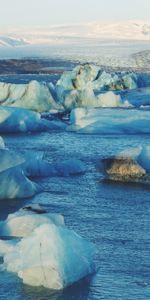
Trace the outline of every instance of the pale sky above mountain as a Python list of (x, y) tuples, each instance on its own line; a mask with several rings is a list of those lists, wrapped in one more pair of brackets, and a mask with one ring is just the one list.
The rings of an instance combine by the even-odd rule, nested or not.
[(46, 26), (56, 24), (66, 24), (73, 23), (90, 22), (94, 21), (99, 22), (103, 21), (110, 22), (141, 19), (150, 20), (150, 0), (0, 0), (0, 29), (7, 27), (24, 26)]

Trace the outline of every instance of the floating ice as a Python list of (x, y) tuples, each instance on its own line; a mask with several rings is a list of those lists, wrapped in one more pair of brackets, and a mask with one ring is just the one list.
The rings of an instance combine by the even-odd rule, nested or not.
[(31, 236), (24, 238), (20, 241), (12, 252), (10, 252), (4, 256), (4, 265), (7, 270), (12, 272), (16, 272), (26, 285), (27, 284), (33, 286), (41, 286), (52, 289), (59, 290), (68, 286), (94, 272), (95, 268), (93, 261), (95, 253), (95, 246), (91, 243), (85, 240), (75, 233), (75, 232), (64, 227), (45, 224), (35, 230)]
[(137, 76), (133, 73), (127, 73), (111, 74), (100, 70), (97, 66), (90, 64), (83, 64), (85, 65), (80, 65), (74, 68), (74, 70), (69, 72), (65, 72), (58, 81), (56, 85), (56, 90), (57, 98), (58, 102), (62, 104), (66, 110), (70, 110), (77, 107), (114, 107), (123, 106), (124, 104), (120, 97), (116, 95), (112, 92), (107, 94), (101, 94), (97, 96), (95, 92), (98, 91), (120, 90), (129, 89), (133, 89), (137, 88)]
[(72, 131), (76, 131), (80, 133), (103, 134), (129, 134), (150, 133), (150, 111), (144, 111), (136, 109), (118, 109), (120, 108), (114, 109), (91, 109), (77, 108), (71, 112), (70, 121), (71, 125), (66, 129)]
[(0, 150), (3, 149), (5, 149), (5, 144), (3, 139), (0, 135)]
[(105, 159), (103, 161), (104, 170), (108, 178), (115, 181), (138, 182), (136, 183), (150, 184), (150, 148), (143, 146), (145, 147), (130, 148), (120, 152), (119, 154), (114, 157)]
[(59, 121), (49, 121), (41, 118), (40, 114), (32, 111), (21, 108), (5, 107), (0, 106), (0, 132), (6, 133), (8, 132), (12, 133), (13, 132), (30, 132), (34, 131), (55, 130), (61, 130), (65, 128), (65, 124), (63, 122)]
[(115, 157), (113, 158), (104, 160), (104, 168), (108, 178), (115, 181), (120, 181), (135, 182), (139, 182), (146, 174), (145, 170), (134, 160), (130, 158), (125, 157), (119, 158), (121, 157)]
[(44, 84), (37, 81), (32, 81), (27, 84), (22, 84), (0, 83), (0, 105), (7, 106), (21, 107), (39, 112), (43, 112), (48, 111), (51, 109), (57, 109), (57, 110), (61, 108), (60, 105), (55, 102), (52, 96), (49, 87)]
[(79, 160), (75, 159), (66, 160), (61, 162), (52, 163), (48, 163), (47, 161), (42, 160), (38, 158), (32, 158), (31, 160), (27, 160), (22, 166), (23, 169), (26, 175), (30, 177), (38, 177), (57, 176), (62, 176), (66, 177), (72, 175), (82, 174), (85, 173), (86, 169), (85, 164)]
[(145, 169), (147, 173), (150, 173), (150, 147), (146, 146), (148, 147), (145, 147), (143, 146), (141, 151), (138, 157), (137, 158), (138, 163)]
[(0, 172), (0, 199), (6, 199), (23, 198), (27, 198), (31, 197), (37, 193), (41, 191), (40, 187), (35, 183), (28, 179), (24, 174), (21, 168), (17, 167), (12, 167), (14, 168), (10, 168), (2, 172)]
[(90, 86), (93, 90), (100, 90), (104, 88), (104, 86), (106, 90), (112, 89), (114, 90), (129, 89), (133, 89), (137, 88), (137, 77), (134, 72), (127, 73), (123, 72), (118, 73), (109, 73), (105, 71), (102, 71), (98, 66), (91, 64), (85, 63), (87, 64), (79, 65), (76, 67), (71, 71), (64, 72), (60, 79), (58, 80), (57, 85), (58, 88), (63, 88), (63, 90), (70, 90), (74, 89), (81, 90), (85, 89)]
[(10, 236), (15, 237), (25, 237), (29, 235), (38, 227), (44, 224), (54, 224), (59, 226), (63, 226), (64, 224), (64, 219), (62, 215), (53, 213), (45, 213), (41, 214), (33, 212), (34, 211), (24, 210), (23, 209), (9, 215), (5, 221), (0, 222), (0, 235), (6, 237)]
[(4, 240), (0, 240), (0, 257), (5, 255), (5, 254), (14, 250), (16, 245), (18, 241), (16, 240), (9, 240), (11, 241)]

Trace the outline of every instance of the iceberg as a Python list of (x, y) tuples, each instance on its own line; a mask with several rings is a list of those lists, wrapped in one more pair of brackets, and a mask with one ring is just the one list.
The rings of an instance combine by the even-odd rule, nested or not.
[(117, 181), (134, 182), (146, 184), (150, 184), (150, 149), (148, 146), (140, 147), (142, 146), (136, 148), (126, 149), (125, 150), (118, 153), (115, 157), (107, 158), (102, 161), (103, 163), (103, 169), (107, 178), (111, 180)]
[(4, 240), (0, 240), (0, 257), (2, 257), (9, 252), (14, 251), (16, 245), (18, 241), (19, 240), (8, 240), (10, 241)]
[(45, 131), (48, 130), (64, 130), (66, 126), (63, 122), (59, 121), (49, 121), (45, 119), (42, 119), (39, 113), (33, 112), (29, 110), (21, 108), (11, 107), (4, 107), (0, 106), (0, 132), (4, 133), (23, 132)]
[(79, 160), (75, 159), (66, 160), (61, 162), (51, 163), (48, 162), (38, 158), (32, 158), (31, 160), (27, 160), (22, 166), (23, 169), (26, 176), (31, 177), (39, 177), (58, 176), (62, 176), (67, 177), (73, 175), (79, 175), (85, 173), (86, 169), (85, 164)]
[(5, 144), (3, 139), (0, 135), (0, 150), (3, 149), (5, 149)]
[(104, 108), (102, 109), (78, 108), (73, 110), (72, 111), (70, 117), (70, 126), (66, 127), (68, 131), (75, 131), (79, 133), (102, 134), (143, 134), (150, 133), (150, 111), (145, 111), (138, 109), (127, 109), (123, 108), (123, 109), (119, 108), (115, 109)]
[(22, 209), (10, 215), (9, 214), (5, 221), (1, 221), (0, 224), (0, 236), (10, 237), (24, 237), (28, 236), (38, 227), (44, 224), (54, 224), (58, 226), (64, 226), (64, 219), (62, 215), (54, 213), (36, 213), (30, 210)]
[(125, 157), (121, 158), (119, 157), (115, 157), (109, 159), (103, 160), (104, 165), (104, 169), (108, 178), (108, 179), (116, 181), (135, 182), (140, 182), (141, 178), (144, 178), (144, 175), (146, 175), (146, 173), (144, 169), (134, 160), (129, 157), (130, 158)]
[(109, 73), (100, 69), (98, 66), (88, 63), (80, 65), (77, 66), (71, 71), (64, 72), (60, 79), (58, 81), (56, 87), (61, 88), (63, 88), (63, 90), (70, 90), (74, 89), (81, 90), (85, 89), (90, 86), (93, 90), (101, 90), (105, 88), (105, 90), (114, 90), (133, 89), (137, 88), (137, 85), (138, 79), (135, 73), (131, 72), (126, 73), (124, 72), (113, 73)]
[(31, 235), (21, 240), (12, 251), (5, 254), (3, 267), (8, 271), (17, 273), (19, 277), (23, 280), (23, 283), (33, 286), (42, 286), (50, 289), (59, 290), (64, 288), (95, 272), (94, 257), (96, 250), (95, 245), (83, 239), (73, 231), (61, 226), (57, 226), (53, 224), (45, 224), (35, 229)]
[[(124, 106), (124, 103), (119, 96), (112, 92), (118, 90), (133, 89), (137, 88), (137, 76), (133, 73), (121, 73), (115, 74), (108, 73), (99, 69), (99, 67), (91, 64), (84, 64), (76, 67), (71, 71), (65, 72), (57, 82), (56, 87), (57, 102), (64, 106), (66, 110), (70, 111), (74, 108), (81, 107), (113, 107)], [(106, 94), (102, 94), (103, 91)], [(107, 94), (108, 91), (112, 91), (110, 92)]]
[(22, 84), (0, 83), (0, 105), (5, 106), (10, 106), (24, 108), (35, 111), (42, 113), (41, 112), (49, 111), (51, 109), (61, 110), (61, 106), (55, 102), (51, 93), (50, 90), (46, 84), (38, 82), (39, 81), (33, 80), (35, 81), (32, 81), (27, 84)]
[(22, 169), (18, 167), (13, 167), (1, 172), (0, 173), (0, 199), (28, 198), (32, 197), (32, 196), (41, 191), (41, 190), (40, 186), (28, 179), (25, 175)]

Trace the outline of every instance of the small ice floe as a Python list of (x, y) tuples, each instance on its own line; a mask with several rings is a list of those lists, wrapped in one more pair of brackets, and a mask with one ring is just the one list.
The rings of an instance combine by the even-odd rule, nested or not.
[(0, 106), (0, 132), (3, 133), (32, 132), (44, 131), (53, 130), (64, 130), (66, 126), (64, 122), (62, 122), (59, 120), (49, 121), (45, 119), (42, 119), (39, 113), (31, 111), (26, 109), (15, 107), (8, 107)]
[(5, 254), (3, 259), (4, 261), (3, 268), (10, 272), (15, 272), (23, 281), (23, 283), (33, 286), (42, 286), (50, 289), (59, 290), (64, 288), (95, 272), (94, 256), (96, 251), (95, 245), (83, 239), (73, 231), (61, 226), (57, 226), (53, 224), (43, 224), (43, 225), (35, 229), (31, 235), (21, 240), (12, 251)]
[(29, 198), (33, 196), (37, 193), (41, 191), (41, 190), (40, 186), (28, 179), (25, 175), (23, 171), (23, 170), (18, 167), (13, 167), (15, 168), (10, 168), (4, 171), (0, 172), (0, 199), (6, 199)]
[(102, 161), (103, 166), (103, 170), (107, 178), (114, 181), (135, 182), (145, 184), (150, 184), (150, 147), (146, 146), (142, 147), (143, 146), (135, 148), (127, 149), (121, 152), (117, 155), (113, 157), (104, 159)]
[(81, 161), (76, 159), (71, 159), (65, 160), (61, 162), (50, 163), (37, 157), (30, 160), (27, 160), (24, 164), (23, 162), (22, 167), (23, 169), (25, 174), (30, 177), (41, 177), (56, 176), (60, 176), (67, 177), (71, 175), (78, 175), (83, 174), (86, 172), (86, 168), (85, 164)]

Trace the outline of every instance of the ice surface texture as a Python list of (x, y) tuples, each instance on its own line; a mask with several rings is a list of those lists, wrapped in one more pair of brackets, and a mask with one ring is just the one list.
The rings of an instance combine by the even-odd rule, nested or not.
[[(70, 111), (72, 109), (76, 107), (114, 107), (123, 106), (127, 104), (123, 102), (119, 96), (115, 95), (112, 91), (115, 90), (133, 89), (137, 88), (137, 78), (134, 73), (124, 74), (126, 73), (114, 74), (108, 73), (99, 69), (99, 67), (91, 64), (83, 64), (85, 65), (80, 65), (74, 68), (73, 71), (65, 72), (57, 82), (56, 87), (57, 101), (64, 106), (65, 109)], [(107, 92), (106, 94), (98, 94), (96, 92), (109, 91), (112, 90), (111, 92)]]
[(73, 231), (61, 226), (56, 226), (53, 224), (45, 224), (34, 230), (34, 232), (28, 237), (24, 238), (17, 244), (15, 248), (4, 255), (4, 267), (9, 271), (17, 273), (24, 283), (34, 286), (43, 286), (47, 288), (58, 290), (64, 288), (94, 272), (95, 268), (93, 261), (95, 253), (95, 246), (82, 238)]
[[(69, 111), (76, 107), (113, 107), (124, 106), (124, 102), (121, 100), (120, 96), (116, 95), (112, 92), (107, 95), (101, 93), (102, 91), (106, 92), (109, 91), (129, 89), (133, 89), (137, 88), (138, 77), (133, 73), (109, 73), (101, 70), (99, 67), (92, 64), (86, 64), (82, 65), (77, 65), (72, 71), (64, 72), (55, 87), (51, 82), (47, 83), (41, 83), (37, 81), (32, 81), (27, 84), (20, 84), (0, 83), (0, 106), (18, 107), (36, 111), (41, 113), (51, 111), (51, 110), (62, 111), (66, 110)], [(25, 127), (22, 119), (22, 126), (20, 125), (20, 130)]]
[(43, 224), (53, 224), (63, 226), (64, 224), (64, 219), (62, 215), (53, 213), (42, 213), (40, 214), (25, 210), (20, 210), (15, 213), (8, 215), (7, 219), (4, 221), (0, 222), (0, 235), (6, 237), (10, 236), (15, 237), (25, 237), (29, 235), (38, 227)]
[(49, 121), (41, 118), (40, 114), (29, 110), (20, 108), (12, 107), (4, 107), (0, 106), (0, 132), (6, 133), (23, 132), (31, 132), (49, 130), (61, 130), (65, 128), (65, 124), (60, 121)]
[(54, 100), (52, 96), (49, 87), (44, 84), (37, 81), (32, 81), (28, 84), (16, 84), (4, 83), (0, 83), (0, 104), (6, 106), (10, 106), (26, 108), (30, 110), (33, 110), (39, 112), (43, 112), (48, 111), (51, 109), (57, 109), (57, 110), (61, 108)]
[(131, 134), (144, 133), (142, 134), (150, 133), (150, 111), (144, 111), (136, 109), (118, 109), (120, 108), (114, 109), (92, 109), (78, 108), (71, 111), (70, 121), (71, 125), (66, 130), (75, 131), (80, 133), (101, 134)]

